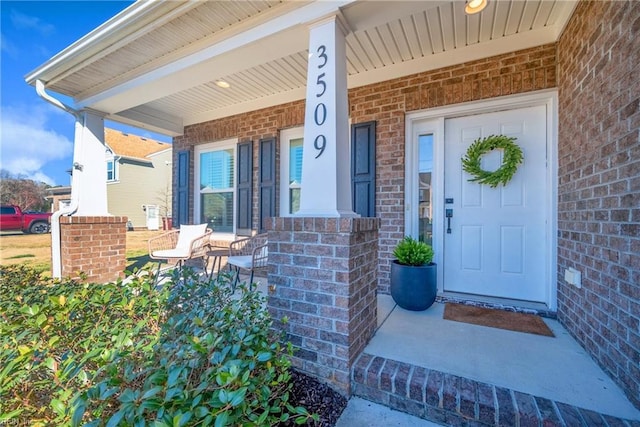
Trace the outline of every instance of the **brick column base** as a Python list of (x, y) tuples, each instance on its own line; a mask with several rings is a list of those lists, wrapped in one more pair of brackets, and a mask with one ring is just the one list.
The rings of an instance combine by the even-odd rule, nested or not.
[(82, 272), (87, 275), (87, 281), (97, 283), (104, 283), (113, 281), (122, 276), (126, 265), (126, 229), (127, 217), (121, 216), (62, 216), (60, 220), (61, 252), (62, 266), (61, 275), (65, 277), (78, 278)]
[[(271, 288), (268, 304), (270, 313), (276, 322), (276, 327), (283, 328), (296, 350), (293, 362), (294, 367), (323, 381), (347, 396), (351, 396), (350, 371), (356, 359), (374, 334), (377, 323), (377, 298), (378, 232), (380, 221), (376, 218), (297, 218), (271, 218), (267, 225), (269, 233), (269, 272), (268, 281)], [(289, 323), (279, 324), (279, 320), (286, 316)]]

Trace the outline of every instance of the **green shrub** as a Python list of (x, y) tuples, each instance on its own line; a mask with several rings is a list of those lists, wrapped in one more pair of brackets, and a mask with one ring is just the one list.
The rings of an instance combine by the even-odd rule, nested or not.
[(163, 310), (168, 293), (154, 291), (149, 282), (135, 279), (126, 284), (121, 282), (100, 285), (71, 280), (61, 281), (43, 277), (29, 266), (14, 265), (0, 267), (0, 412), (0, 422), (10, 420), (29, 421), (29, 425), (63, 425), (69, 423), (70, 408), (75, 395), (91, 386), (100, 369), (118, 354), (128, 354), (132, 358), (142, 358), (151, 351), (159, 336)]
[(433, 248), (429, 245), (423, 242), (416, 240), (409, 236), (405, 236), (398, 244), (394, 250), (393, 254), (400, 264), (412, 266), (421, 266), (431, 264), (433, 259), (434, 253)]
[(101, 285), (67, 281), (44, 280), (28, 269), (2, 266), (0, 343), (0, 422), (10, 420), (29, 420), (30, 425), (128, 425), (180, 426), (189, 425), (273, 425), (285, 420), (303, 423), (313, 417), (303, 408), (293, 408), (289, 403), (291, 346), (280, 346), (280, 336), (273, 336), (272, 323), (264, 307), (264, 297), (242, 284), (240, 294), (232, 295), (227, 277), (222, 276), (219, 282), (202, 282), (189, 272), (173, 279), (161, 289), (155, 289), (149, 279), (133, 277), (125, 281)]

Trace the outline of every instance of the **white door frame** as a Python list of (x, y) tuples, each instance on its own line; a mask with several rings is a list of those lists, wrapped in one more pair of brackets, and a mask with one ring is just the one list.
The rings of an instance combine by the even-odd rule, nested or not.
[[(549, 187), (547, 192), (546, 227), (546, 253), (550, 255), (547, 264), (541, 267), (546, 269), (546, 306), (554, 312), (557, 308), (557, 181), (558, 97), (556, 88), (531, 93), (514, 95), (453, 105), (409, 113), (405, 117), (405, 234), (417, 237), (417, 221), (413, 217), (418, 204), (417, 181), (412, 178), (417, 176), (418, 160), (418, 148), (417, 139), (420, 134), (434, 133), (434, 164), (432, 178), (434, 249), (434, 263), (443, 263), (444, 241), (442, 231), (444, 227), (444, 125), (446, 119), (476, 114), (493, 112), (508, 109), (545, 105), (547, 117), (547, 180)], [(443, 293), (443, 268), (438, 268), (438, 291)]]

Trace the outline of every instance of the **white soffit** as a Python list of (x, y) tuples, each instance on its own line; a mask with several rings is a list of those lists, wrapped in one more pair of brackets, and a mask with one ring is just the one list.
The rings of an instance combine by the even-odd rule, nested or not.
[[(429, 9), (416, 11), (416, 2), (392, 2), (395, 7), (390, 11), (390, 2), (358, 2), (345, 7), (342, 12), (352, 32), (346, 37), (348, 80), (349, 88), (356, 87), (492, 56), (555, 42), (558, 38), (574, 8), (576, 2), (562, 1), (489, 1), (489, 5), (481, 14), (469, 16), (464, 13), (464, 1), (422, 2), (418, 6)], [(302, 99), (306, 82), (306, 51), (274, 61), (241, 74), (224, 76), (224, 81), (233, 82), (231, 90), (214, 87), (195, 87), (189, 90), (190, 96), (198, 93), (206, 99), (191, 115), (190, 100), (170, 96), (154, 103), (159, 108), (170, 108), (175, 112), (182, 111), (185, 125), (192, 124), (292, 101)], [(273, 69), (283, 63), (299, 66), (304, 59), (302, 80), (288, 79), (290, 85), (273, 93), (275, 86), (268, 82), (271, 76), (264, 68)], [(225, 98), (233, 98), (236, 103), (226, 103)], [(248, 93), (238, 93), (249, 88)]]
[[(47, 88), (74, 97), (79, 106), (93, 108), (110, 114), (109, 118), (139, 125), (172, 135), (180, 135), (183, 126), (301, 99), (305, 96), (308, 35), (308, 24), (328, 14), (338, 12), (351, 31), (346, 38), (349, 88), (535, 46), (556, 42), (577, 2), (564, 0), (490, 0), (482, 13), (469, 16), (464, 13), (465, 0), (443, 1), (296, 1), (247, 1), (165, 2), (163, 15), (155, 9), (153, 23), (144, 28), (141, 17), (127, 30), (113, 30), (112, 39), (124, 31), (119, 40), (109, 39), (111, 47), (91, 56), (86, 53), (70, 67), (63, 61), (64, 67), (52, 60), (28, 77), (32, 79), (47, 75)], [(231, 84), (230, 88), (222, 89), (214, 84), (219, 79)]]

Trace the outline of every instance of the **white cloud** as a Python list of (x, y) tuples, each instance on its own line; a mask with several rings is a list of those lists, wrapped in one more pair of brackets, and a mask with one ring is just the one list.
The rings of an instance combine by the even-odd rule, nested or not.
[(5, 169), (13, 174), (24, 175), (32, 179), (52, 184), (54, 180), (47, 176), (42, 170), (43, 166), (48, 162), (63, 159), (72, 155), (73, 142), (67, 137), (56, 132), (48, 123), (52, 120), (71, 120), (71, 124), (64, 123), (64, 126), (72, 126), (72, 119), (64, 113), (46, 105), (42, 106), (31, 106), (27, 108), (3, 107), (0, 123), (0, 168)]
[(19, 50), (17, 46), (9, 39), (5, 33), (2, 33), (0, 37), (0, 50), (6, 55), (12, 58), (17, 58), (19, 55)]
[(39, 17), (31, 16), (22, 13), (15, 10), (12, 10), (10, 14), (10, 18), (13, 25), (16, 29), (23, 30), (36, 31), (40, 33), (41, 35), (46, 36), (52, 35), (56, 31), (54, 26), (43, 21)]
[[(38, 55), (45, 58), (51, 57), (52, 53), (47, 46), (49, 43), (41, 43), (52, 37), (57, 33), (56, 27), (36, 16), (28, 15), (14, 9), (11, 9), (9, 16), (12, 26), (15, 31), (8, 31), (14, 39), (23, 36), (29, 45), (29, 53), (20, 51), (28, 47), (23, 40), (22, 44), (19, 40), (5, 40), (8, 34), (2, 34), (3, 38), (2, 43), (2, 51), (12, 58), (17, 59), (22, 55)], [(18, 45), (23, 45), (19, 50)]]

